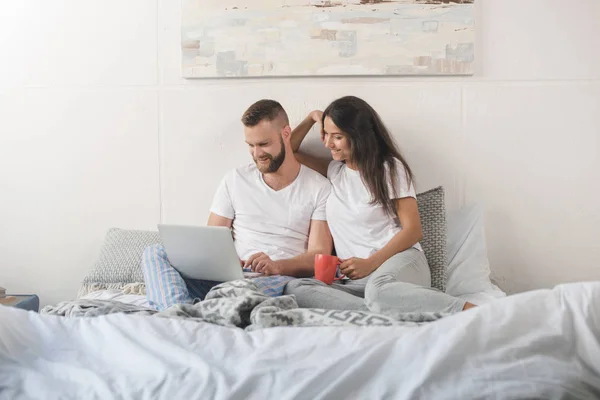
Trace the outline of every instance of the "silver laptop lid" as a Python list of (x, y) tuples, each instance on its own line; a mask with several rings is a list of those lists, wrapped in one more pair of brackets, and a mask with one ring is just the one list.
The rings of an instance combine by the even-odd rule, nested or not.
[(159, 224), (158, 229), (170, 264), (185, 278), (206, 280), (222, 282), (245, 278), (243, 273), (233, 240), (231, 230), (225, 227), (190, 226), (182, 225)]

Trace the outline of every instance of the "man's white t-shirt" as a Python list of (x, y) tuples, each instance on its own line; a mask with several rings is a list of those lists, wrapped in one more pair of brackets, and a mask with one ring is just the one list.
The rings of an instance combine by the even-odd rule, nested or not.
[[(393, 218), (386, 213), (382, 205), (376, 204), (371, 204), (372, 197), (367, 186), (363, 183), (359, 171), (348, 168), (345, 163), (338, 161), (332, 161), (328, 167), (327, 175), (332, 185), (331, 194), (327, 202), (327, 219), (338, 257), (344, 259), (352, 257), (367, 258), (382, 248), (402, 229), (398, 217)], [(396, 195), (394, 196), (393, 189), (386, 169), (390, 198), (416, 197), (413, 184), (408, 185), (405, 169), (400, 161), (396, 159)], [(413, 247), (422, 250), (418, 242)]]
[(264, 252), (273, 260), (287, 259), (306, 253), (308, 246), (308, 237), (311, 220), (326, 220), (326, 204), (331, 185), (325, 177), (302, 165), (298, 175), (292, 183), (279, 191), (275, 191), (265, 183), (262, 174), (254, 163), (231, 171), (225, 176), (215, 194), (210, 212), (233, 220), (232, 229), (236, 251), (241, 260), (246, 260), (255, 253)]

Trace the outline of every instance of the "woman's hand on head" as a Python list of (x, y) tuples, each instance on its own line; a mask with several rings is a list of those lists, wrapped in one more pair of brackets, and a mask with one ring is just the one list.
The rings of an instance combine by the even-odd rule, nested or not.
[(319, 128), (321, 141), (324, 143), (325, 141), (324, 136), (324, 132), (322, 124), (323, 112), (324, 111), (318, 110), (314, 110), (309, 113), (309, 117), (316, 123), (318, 124)]
[(322, 123), (323, 111), (319, 110), (314, 110), (310, 112), (309, 115), (313, 120), (315, 122), (320, 124)]

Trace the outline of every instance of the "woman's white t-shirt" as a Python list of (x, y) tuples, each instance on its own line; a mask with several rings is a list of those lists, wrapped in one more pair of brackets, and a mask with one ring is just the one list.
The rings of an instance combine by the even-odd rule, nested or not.
[[(402, 229), (398, 217), (393, 218), (386, 213), (383, 206), (378, 204), (371, 204), (372, 197), (367, 187), (362, 181), (359, 171), (348, 168), (345, 163), (338, 161), (333, 161), (328, 165), (327, 175), (332, 185), (332, 189), (326, 205), (327, 220), (333, 238), (337, 256), (343, 259), (352, 257), (367, 258), (382, 248)], [(390, 198), (416, 197), (413, 184), (408, 185), (405, 169), (400, 161), (396, 159), (396, 196), (393, 192), (391, 181), (388, 182)], [(422, 250), (418, 242), (412, 247)], [(386, 167), (386, 175), (390, 178)]]

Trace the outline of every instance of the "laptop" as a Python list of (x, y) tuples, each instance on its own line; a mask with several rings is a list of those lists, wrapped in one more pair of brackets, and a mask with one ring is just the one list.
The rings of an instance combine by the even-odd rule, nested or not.
[(170, 264), (185, 278), (224, 282), (245, 278), (234, 244), (231, 230), (226, 227), (190, 226), (180, 225), (158, 224), (158, 230)]

